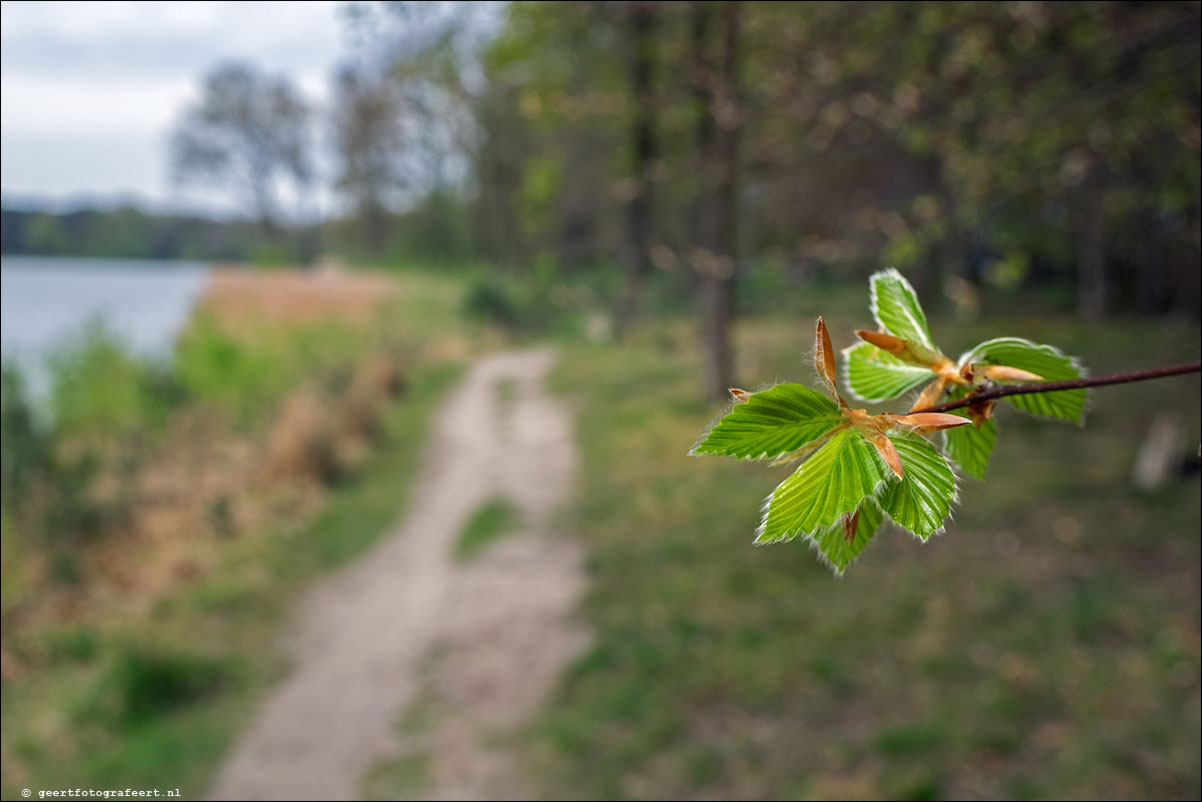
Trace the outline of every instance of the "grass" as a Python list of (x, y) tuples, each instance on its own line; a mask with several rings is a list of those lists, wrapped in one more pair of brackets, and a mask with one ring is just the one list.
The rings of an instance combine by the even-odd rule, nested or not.
[[(782, 469), (685, 454), (723, 407), (700, 402), (700, 352), (691, 328), (669, 322), (652, 324), (625, 345), (573, 345), (563, 354), (555, 381), (577, 404), (584, 468), (574, 525), (588, 546), (592, 590), (585, 607), (598, 639), (568, 673), (537, 726), (529, 758), (547, 778), (547, 798), (944, 798), (981, 797), (1196, 798), (1199, 794), (1199, 484), (1196, 474), (1148, 496), (1131, 489), (1127, 476), (1154, 410), (1177, 414), (1186, 428), (1185, 457), (1200, 437), (1197, 376), (1096, 390), (1085, 429), (1000, 412), (1000, 436), (987, 481), (964, 480), (950, 529), (926, 545), (894, 531), (883, 531), (842, 579), (835, 579), (802, 543), (753, 548), (761, 501), (783, 477)], [(1198, 328), (1122, 319), (1094, 328), (1063, 319), (1005, 316), (964, 325), (933, 319), (936, 338), (952, 354), (990, 336), (1016, 333), (1080, 355), (1094, 374), (1197, 359)], [(795, 318), (745, 320), (739, 330), (736, 379), (750, 390), (786, 379), (814, 383), (808, 359), (814, 315), (823, 312), (840, 348), (869, 319), (863, 292), (848, 306), (841, 294), (805, 298)]]
[(511, 502), (503, 498), (494, 498), (480, 505), (472, 514), (464, 525), (456, 540), (454, 551), (455, 559), (462, 561), (468, 561), (479, 555), (500, 537), (512, 529), (517, 511)]
[[(0, 740), (5, 762), (0, 794), (11, 799), (24, 787), (181, 787), (184, 796), (200, 796), (235, 737), (285, 666), (275, 637), (296, 595), (314, 578), (362, 553), (398, 520), (421, 461), (427, 423), (439, 400), (460, 375), (471, 345), (446, 324), (456, 319), (459, 292), (455, 284), (425, 276), (403, 278), (402, 303), (391, 310), (393, 317), (369, 335), (404, 352), (406, 391), (383, 411), (380, 439), (358, 470), (327, 489), (315, 515), (270, 518), (259, 530), (213, 541), (205, 572), (159, 596), (95, 596), (70, 616), (21, 620), (21, 593), (33, 593), (37, 584), (18, 584), (11, 600), (9, 578), (21, 579), (20, 563), (35, 546), (23, 540), (4, 511), (6, 679), (0, 693), (5, 724)], [(323, 344), (301, 339), (297, 346), (308, 350), (311, 370), (353, 354), (349, 339)], [(264, 398), (231, 395), (229, 409), (254, 421)], [(10, 653), (27, 667), (14, 676), (7, 675)], [(303, 378), (304, 358), (292, 357), (287, 370)], [(266, 386), (249, 377), (249, 388)]]
[[(1200, 791), (1199, 485), (1196, 476), (1147, 495), (1132, 490), (1126, 477), (1155, 410), (1181, 417), (1190, 452), (1200, 438), (1196, 376), (1096, 390), (1085, 430), (1001, 412), (999, 442), (987, 482), (965, 481), (950, 531), (925, 545), (886, 530), (838, 581), (799, 543), (752, 548), (761, 501), (784, 474), (764, 465), (686, 457), (687, 450), (724, 407), (701, 402), (699, 349), (691, 326), (669, 320), (650, 324), (623, 345), (566, 343), (554, 382), (578, 404), (577, 427), (584, 458), (579, 501), (568, 521), (588, 546), (591, 592), (584, 608), (597, 640), (572, 666), (530, 736), (529, 760), (546, 779), (547, 798), (822, 798), (1063, 797), (1198, 798)], [(459, 287), (427, 276), (409, 277), (400, 306), (377, 334), (406, 353), (408, 391), (385, 411), (383, 440), (359, 470), (335, 485), (316, 516), (217, 542), (209, 570), (166, 595), (127, 603), (101, 596), (10, 641), (7, 612), (36, 588), (19, 569), (34, 545), (15, 537), (10, 513), (3, 509), (5, 651), (37, 666), (3, 682), (3, 797), (25, 787), (180, 787), (186, 796), (200, 796), (227, 748), (284, 667), (273, 637), (304, 584), (364, 552), (399, 515), (420, 459), (427, 420), (469, 356), (469, 345), (446, 325), (460, 314)], [(1061, 345), (1099, 374), (1197, 358), (1198, 328), (1118, 319), (1102, 327), (1008, 315), (965, 326), (934, 319), (936, 339), (953, 355), (989, 336), (1011, 333)], [(737, 378), (748, 390), (784, 380), (814, 381), (807, 363), (815, 314), (823, 312), (840, 348), (868, 320), (863, 291), (836, 289), (786, 298), (792, 317), (747, 320), (739, 327)], [(223, 407), (250, 426), (310, 363), (335, 364), (353, 347), (317, 334), (297, 340), (305, 358), (286, 355), (284, 340), (264, 345), (285, 377), (256, 370), (254, 358), (224, 356), (219, 336), (200, 349), (185, 394)], [(418, 794), (428, 778), (428, 754), (416, 719), (416, 747), (379, 766), (366, 785), (372, 795)], [(460, 540), (479, 550), (507, 528), (507, 514), (483, 507)], [(210, 517), (228, 523), (232, 510), (215, 504)], [(498, 398), (511, 399), (517, 388), (498, 386)]]

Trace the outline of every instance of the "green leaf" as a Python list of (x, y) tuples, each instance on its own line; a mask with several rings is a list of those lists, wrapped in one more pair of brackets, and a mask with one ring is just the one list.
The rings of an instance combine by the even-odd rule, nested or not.
[(870, 498), (864, 500), (859, 509), (859, 516), (852, 541), (847, 539), (842, 517), (831, 526), (819, 528), (811, 539), (811, 543), (837, 574), (841, 575), (849, 564), (861, 553), (876, 533), (883, 521), (884, 514), (875, 500)]
[[(1080, 378), (1083, 372), (1076, 360), (1051, 346), (1038, 344), (1022, 338), (998, 338), (981, 343), (961, 357), (960, 364), (989, 364), (1004, 365), (1029, 371), (1043, 377), (1044, 381), (1060, 381)], [(1086, 400), (1085, 389), (1010, 396), (1002, 399), (1032, 414), (1081, 424)]]
[(930, 332), (928, 324), (917, 295), (910, 283), (894, 268), (875, 273), (870, 277), (871, 307), (876, 321), (892, 335), (919, 343), (934, 351), (938, 351)]
[(917, 434), (896, 430), (888, 433), (901, 458), (904, 469), (904, 477), (888, 484), (878, 498), (882, 507), (891, 520), (912, 532), (924, 541), (942, 527), (956, 496), (955, 476), (947, 460), (925, 439)]
[(767, 501), (767, 508), (756, 539), (757, 543), (775, 542), (813, 533), (819, 528), (835, 524), (840, 515), (854, 511), (866, 497), (875, 495), (879, 484), (885, 480), (887, 470), (876, 449), (855, 428), (849, 427), (838, 431), (779, 485)]
[(845, 421), (837, 404), (826, 396), (799, 384), (779, 384), (768, 389), (750, 395), (746, 403), (738, 403), (690, 450), (692, 455), (727, 455), (745, 459), (773, 459), (793, 452), (814, 441)]
[(844, 350), (847, 388), (851, 394), (865, 401), (873, 402), (894, 398), (936, 377), (929, 368), (905, 363), (887, 352), (869, 343), (862, 342)]
[(979, 479), (984, 477), (997, 434), (997, 428), (994, 419), (985, 420), (979, 428), (974, 425), (958, 427), (944, 431), (944, 449), (948, 456), (956, 462), (963, 471)]
[[(996, 422), (991, 418), (983, 422), (979, 428), (975, 425), (958, 427), (944, 431), (944, 453), (949, 457), (965, 472), (978, 479), (983, 479), (985, 474), (997, 434)], [(968, 388), (958, 387), (949, 392), (947, 401), (956, 401), (966, 397)], [(966, 408), (952, 411), (951, 413), (972, 420)]]

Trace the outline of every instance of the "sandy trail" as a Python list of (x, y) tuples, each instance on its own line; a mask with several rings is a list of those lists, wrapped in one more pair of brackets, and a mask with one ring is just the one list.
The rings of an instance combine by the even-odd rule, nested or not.
[[(587, 632), (570, 617), (584, 589), (581, 552), (575, 541), (554, 535), (553, 514), (573, 487), (576, 457), (569, 415), (563, 406), (546, 396), (542, 384), (555, 356), (548, 349), (501, 353), (477, 361), (438, 416), (408, 515), (397, 530), (368, 554), (312, 591), (303, 603), (297, 626), (294, 671), (267, 700), (258, 718), (228, 758), (209, 796), (213, 799), (357, 799), (364, 772), (402, 748), (396, 723), (419, 694), (436, 693), (440, 705), (429, 730), (428, 797), (438, 799), (523, 798), (526, 784), (503, 736), (528, 720), (545, 700), (563, 666), (587, 644)], [(507, 535), (469, 564), (453, 562), (450, 551), (465, 521), (485, 500), (507, 496), (520, 511), (519, 531)], [(422, 657), (438, 654), (438, 672), (423, 680)]]

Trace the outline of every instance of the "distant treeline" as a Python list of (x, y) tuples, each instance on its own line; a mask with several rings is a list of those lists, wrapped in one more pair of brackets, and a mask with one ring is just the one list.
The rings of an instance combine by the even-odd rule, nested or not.
[(122, 258), (251, 261), (265, 257), (271, 248), (252, 221), (220, 221), (193, 216), (153, 215), (131, 206), (112, 209), (85, 208), (61, 213), (31, 210), (3, 209), (0, 213), (0, 252), (12, 254)]
[(267, 232), (256, 219), (216, 220), (198, 216), (152, 214), (131, 206), (115, 208), (82, 208), (65, 212), (5, 208), (0, 211), (0, 253), (24, 255), (246, 262), (259, 264), (310, 263), (324, 253), (334, 252), (347, 259), (377, 263), (410, 262), (461, 264), (476, 258), (469, 207), (461, 198), (435, 191), (406, 213), (385, 213), (383, 222), (386, 232), (380, 247), (368, 251), (360, 240), (357, 220), (336, 218), (305, 226), (292, 226)]

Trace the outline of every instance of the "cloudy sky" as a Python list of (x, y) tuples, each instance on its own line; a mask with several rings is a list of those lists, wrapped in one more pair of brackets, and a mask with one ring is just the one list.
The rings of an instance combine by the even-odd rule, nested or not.
[(167, 142), (171, 126), (186, 105), (196, 99), (202, 76), (218, 62), (231, 59), (250, 60), (264, 71), (289, 74), (313, 101), (327, 97), (330, 71), (350, 50), (338, 2), (5, 2), (0, 7), (0, 191), (6, 203), (53, 202), (59, 205), (82, 199), (109, 201), (132, 199), (159, 208), (210, 208), (221, 201), (194, 191), (173, 190), (169, 178)]

